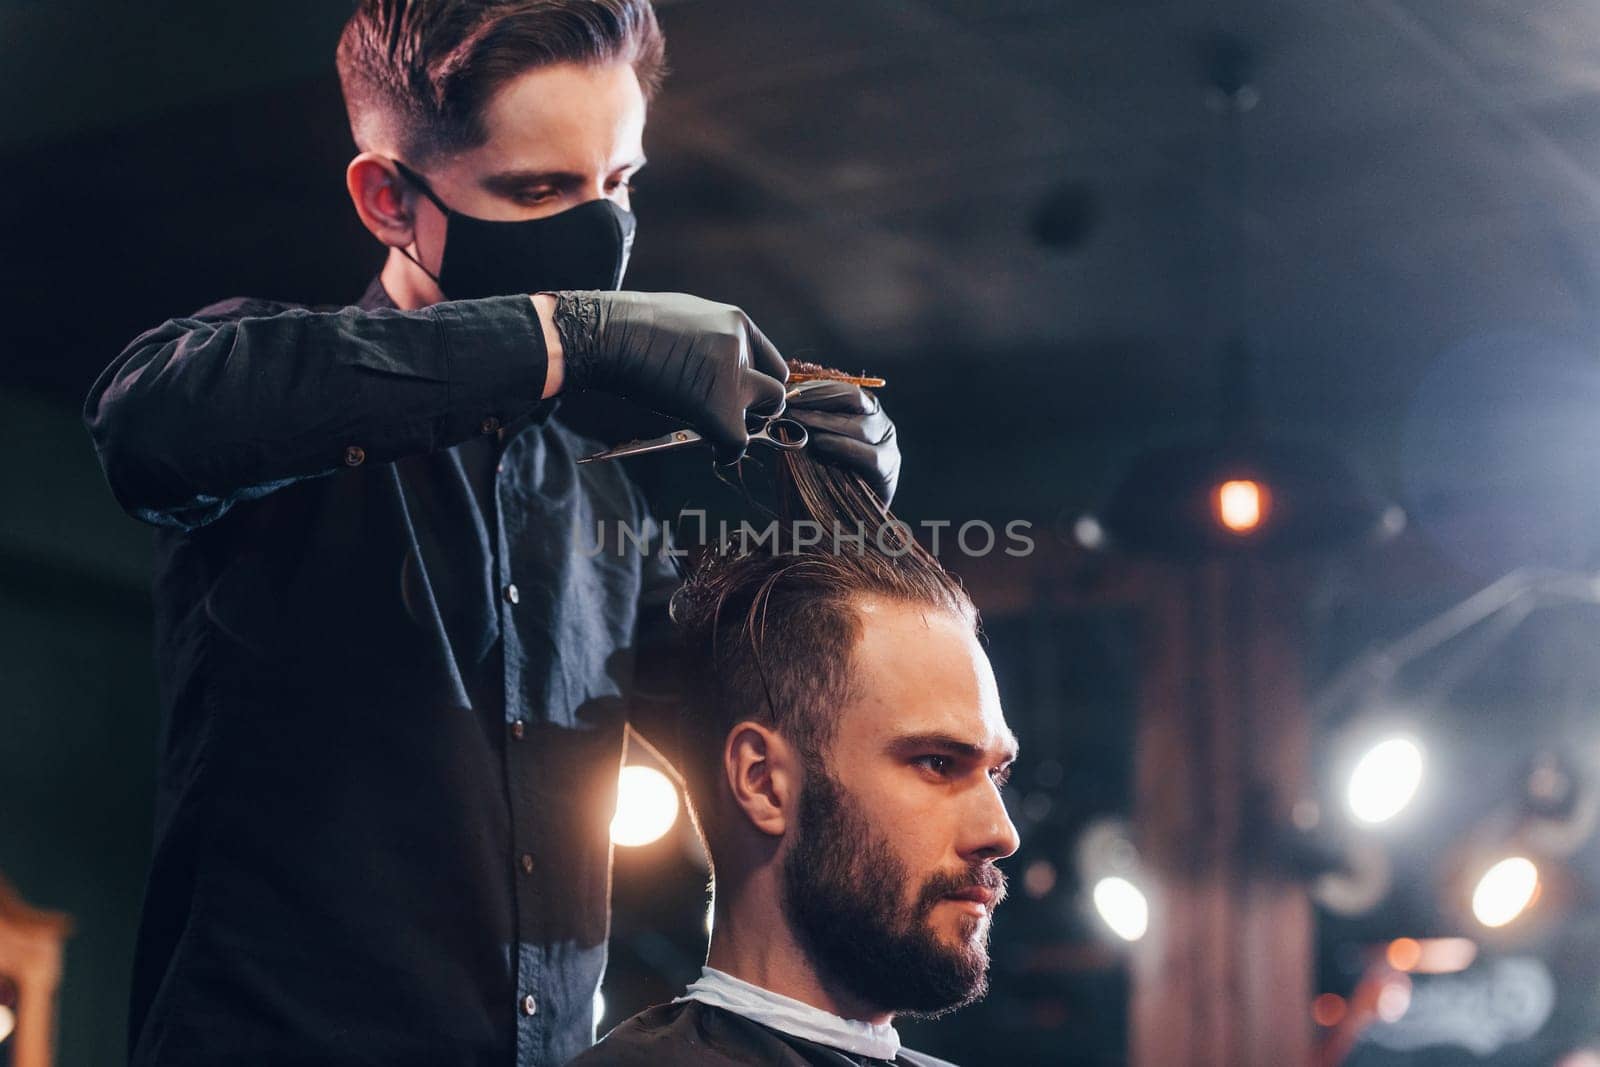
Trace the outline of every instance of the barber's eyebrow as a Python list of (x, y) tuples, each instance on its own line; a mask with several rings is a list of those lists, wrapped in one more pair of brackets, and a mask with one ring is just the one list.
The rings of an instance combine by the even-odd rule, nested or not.
[[(902, 735), (891, 740), (889, 747), (895, 753), (907, 755), (936, 751), (979, 763), (985, 759), (986, 751), (984, 747), (949, 734), (934, 732), (922, 734)], [(1001, 764), (1009, 764), (1017, 758), (1018, 744), (1014, 736), (1008, 733), (1003, 745)]]
[[(500, 172), (482, 177), (479, 185), (488, 192), (503, 195), (533, 186), (546, 185), (558, 188), (568, 188), (582, 183), (586, 176), (578, 172), (558, 170), (519, 169)], [(645, 166), (649, 160), (641, 156), (613, 168), (613, 173), (623, 171), (637, 171)]]

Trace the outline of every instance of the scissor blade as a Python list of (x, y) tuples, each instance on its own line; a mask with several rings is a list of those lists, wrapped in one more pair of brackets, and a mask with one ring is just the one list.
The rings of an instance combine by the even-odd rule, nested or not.
[(695, 430), (681, 429), (655, 438), (626, 442), (607, 450), (576, 460), (580, 464), (622, 458), (668, 450), (699, 442), (703, 437)]

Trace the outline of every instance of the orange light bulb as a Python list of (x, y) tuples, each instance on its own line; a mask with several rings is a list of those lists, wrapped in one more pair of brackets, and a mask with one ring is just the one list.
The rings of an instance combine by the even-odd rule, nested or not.
[(1216, 487), (1213, 496), (1213, 503), (1217, 519), (1227, 529), (1240, 535), (1249, 534), (1257, 530), (1265, 520), (1270, 504), (1270, 495), (1264, 485), (1252, 480), (1241, 479), (1225, 481)]

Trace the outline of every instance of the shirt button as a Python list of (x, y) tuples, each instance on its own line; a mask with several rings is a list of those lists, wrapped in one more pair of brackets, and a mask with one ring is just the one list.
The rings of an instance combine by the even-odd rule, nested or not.
[(514, 605), (520, 602), (520, 593), (517, 586), (513, 583), (506, 586), (504, 592), (505, 599), (510, 603)]
[(520, 1009), (523, 1014), (527, 1016), (532, 1016), (536, 1014), (537, 1010), (537, 1003), (536, 998), (530, 994), (523, 997), (520, 1003)]
[(516, 740), (522, 740), (525, 735), (525, 723), (521, 720), (517, 720), (512, 723), (511, 729), (512, 737)]
[(348, 466), (355, 467), (363, 463), (365, 458), (365, 450), (358, 446), (350, 446), (345, 450), (344, 457), (344, 463)]
[(499, 430), (501, 425), (500, 420), (496, 417), (491, 415), (484, 418), (480, 425), (481, 432), (486, 435), (493, 433)]
[(520, 864), (521, 868), (525, 874), (531, 874), (534, 868), (534, 860), (531, 854), (525, 853), (520, 857)]

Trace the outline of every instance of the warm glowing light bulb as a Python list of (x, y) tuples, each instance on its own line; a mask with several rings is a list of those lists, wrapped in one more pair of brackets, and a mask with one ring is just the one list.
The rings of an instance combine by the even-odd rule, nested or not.
[(1148, 903), (1142, 891), (1128, 880), (1115, 876), (1103, 878), (1095, 884), (1092, 893), (1094, 907), (1104, 922), (1119, 937), (1128, 942), (1139, 941), (1147, 931), (1149, 914)]
[(1354, 817), (1363, 823), (1376, 824), (1387, 821), (1397, 815), (1411, 802), (1421, 782), (1423, 767), (1423, 752), (1415, 742), (1405, 738), (1390, 738), (1375, 745), (1360, 759), (1350, 777), (1347, 792), (1347, 803)]
[(675, 824), (679, 810), (679, 800), (676, 789), (665, 775), (651, 767), (631, 765), (622, 768), (619, 778), (617, 806), (610, 830), (612, 841), (621, 846), (641, 846), (659, 839)]
[(1221, 523), (1233, 532), (1243, 534), (1252, 532), (1260, 526), (1267, 510), (1268, 496), (1266, 489), (1259, 483), (1249, 480), (1230, 480), (1219, 485), (1215, 492), (1215, 504), (1217, 516)]
[(1539, 875), (1536, 865), (1526, 857), (1512, 856), (1497, 862), (1479, 880), (1472, 897), (1472, 911), (1479, 922), (1488, 927), (1494, 928), (1506, 925), (1523, 913), (1533, 902), (1539, 892)]

